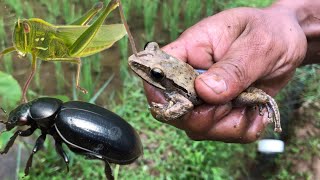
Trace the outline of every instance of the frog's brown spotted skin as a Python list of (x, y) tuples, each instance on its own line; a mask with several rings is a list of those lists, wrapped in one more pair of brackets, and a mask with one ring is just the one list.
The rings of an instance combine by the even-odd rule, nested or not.
[[(194, 106), (204, 102), (197, 96), (194, 86), (194, 81), (199, 74), (192, 66), (169, 55), (160, 49), (157, 43), (152, 42), (147, 44), (145, 50), (140, 52), (136, 55), (131, 55), (129, 58), (129, 66), (139, 76), (150, 84), (164, 91), (165, 97), (169, 100), (167, 104), (156, 103), (152, 102), (150, 106), (151, 110), (155, 113), (157, 118), (166, 121), (176, 119), (187, 113), (188, 111), (192, 110)], [(266, 108), (268, 112), (268, 118), (275, 123), (275, 132), (281, 132), (280, 116), (277, 104), (274, 99), (263, 91), (257, 88), (250, 87), (245, 91), (232, 101), (233, 106), (258, 106), (261, 116), (263, 108)]]

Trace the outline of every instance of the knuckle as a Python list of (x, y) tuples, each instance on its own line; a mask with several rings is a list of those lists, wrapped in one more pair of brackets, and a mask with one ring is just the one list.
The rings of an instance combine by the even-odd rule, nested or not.
[(281, 48), (282, 46), (282, 42), (279, 38), (279, 41), (276, 40), (276, 35), (274, 35), (270, 29), (263, 23), (263, 24), (259, 26), (263, 26), (262, 27), (258, 27), (252, 34), (249, 38), (248, 42), (250, 45), (251, 46), (250, 51), (249, 53), (260, 56), (256, 58), (261, 58), (261, 56), (267, 57), (273, 53), (275, 49), (280, 50), (277, 48)]
[(248, 53), (256, 55), (261, 56), (265, 55), (265, 57), (270, 54), (276, 49), (281, 48), (283, 45), (284, 41), (282, 40), (283, 38), (278, 31), (275, 31), (275, 29), (272, 25), (272, 22), (270, 22), (270, 17), (269, 17), (263, 13), (256, 13), (255, 17), (251, 18), (247, 26), (247, 29), (250, 29), (250, 33), (245, 34), (247, 42), (246, 42), (249, 46), (250, 48)]
[(289, 58), (287, 59), (294, 59), (298, 60), (299, 64), (301, 63), (304, 58), (306, 54), (307, 50), (307, 41), (306, 37), (302, 31), (301, 29), (299, 30), (295, 30), (298, 32), (294, 33), (294, 37), (288, 39), (288, 41), (292, 41), (294, 42), (289, 42), (289, 47), (288, 54), (292, 56), (287, 57)]

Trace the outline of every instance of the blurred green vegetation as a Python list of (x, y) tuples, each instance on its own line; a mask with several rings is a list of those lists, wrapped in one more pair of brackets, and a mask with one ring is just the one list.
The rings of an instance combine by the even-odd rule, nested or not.
[[(127, 58), (131, 53), (126, 37), (113, 47), (99, 54), (82, 59), (81, 85), (90, 92), (86, 96), (74, 90), (74, 85), (75, 66), (64, 63), (50, 63), (42, 62), (36, 77), (29, 90), (29, 100), (41, 96), (52, 96), (89, 101), (108, 79), (115, 74), (111, 83), (98, 97), (96, 103), (116, 112), (136, 128), (142, 139), (144, 147), (144, 155), (131, 165), (121, 166), (118, 175), (119, 179), (235, 179), (247, 177), (249, 173), (248, 162), (253, 161), (255, 157), (255, 144), (242, 145), (217, 142), (200, 142), (189, 140), (185, 133), (167, 125), (162, 124), (152, 118), (148, 110), (148, 106), (144, 95), (141, 80), (129, 71), (127, 65)], [(186, 1), (180, 0), (145, 0), (127, 1), (123, 0), (123, 7), (139, 50), (148, 41), (154, 40), (164, 44), (176, 38), (187, 28), (201, 19), (224, 9), (241, 6), (262, 7), (269, 5), (273, 0), (203, 0), (199, 1), (193, 0)], [(36, 17), (41, 18), (53, 24), (66, 24), (71, 22), (89, 9), (97, 1), (63, 0), (32, 0), (28, 1), (20, 0), (3, 0), (0, 4), (8, 13), (0, 14), (0, 50), (11, 45), (11, 34), (13, 23), (8, 15), (14, 14), (16, 18), (27, 18)], [(83, 157), (75, 154), (65, 148), (70, 158), (70, 171), (66, 174), (65, 164), (55, 152), (52, 138), (48, 138), (45, 144), (45, 149), (34, 156), (34, 160), (30, 175), (24, 179), (66, 179), (104, 179), (104, 166), (102, 162), (98, 161), (87, 160)], [(19, 83), (23, 84), (30, 70), (29, 61), (18, 59), (14, 53), (1, 58), (1, 70), (18, 79)], [(319, 79), (312, 77), (307, 80), (317, 83), (311, 83), (304, 99), (319, 100)], [(26, 138), (20, 138), (19, 142), (29, 155), (32, 149), (34, 140), (27, 144)], [(120, 22), (118, 10), (114, 10), (107, 19), (105, 23)], [(278, 178), (282, 179), (294, 177), (284, 166)], [(18, 176), (23, 178), (23, 170), (25, 165), (20, 163), (21, 158), (17, 158)], [(304, 81), (306, 70), (298, 70), (296, 78)], [(9, 133), (4, 133), (0, 138), (1, 148), (9, 137)], [(15, 107), (17, 102), (13, 104), (0, 104), (9, 109)], [(33, 137), (40, 136), (38, 131)], [(8, 158), (6, 155), (0, 158)]]

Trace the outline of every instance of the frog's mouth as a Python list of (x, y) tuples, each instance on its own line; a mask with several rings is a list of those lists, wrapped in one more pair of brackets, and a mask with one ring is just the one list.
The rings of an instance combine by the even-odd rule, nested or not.
[[(164, 87), (158, 82), (152, 79), (150, 74), (151, 68), (146, 66), (141, 63), (136, 62), (129, 57), (129, 65), (132, 70), (141, 78), (147, 82), (151, 85), (163, 90), (167, 89)], [(133, 54), (132, 56), (134, 56)]]

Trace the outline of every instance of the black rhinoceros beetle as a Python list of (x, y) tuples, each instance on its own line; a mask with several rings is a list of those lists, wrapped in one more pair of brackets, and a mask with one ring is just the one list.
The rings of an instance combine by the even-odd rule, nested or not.
[(99, 159), (105, 161), (105, 172), (107, 179), (113, 179), (112, 171), (109, 163), (122, 164), (128, 164), (133, 162), (141, 155), (143, 150), (140, 138), (134, 128), (119, 116), (108, 110), (90, 103), (75, 101), (63, 102), (58, 99), (45, 97), (47, 98), (39, 98), (27, 103), (22, 104), (10, 112), (7, 122), (0, 121), (6, 125), (6, 131), (10, 131), (17, 126), (31, 126), (25, 130), (17, 130), (7, 144), (1, 154), (6, 154), (12, 146), (17, 136), (30, 136), (37, 129), (41, 129), (41, 134), (37, 139), (34, 147), (25, 167), (25, 175), (28, 175), (32, 162), (33, 155), (43, 146), (47, 134), (54, 136), (56, 152), (62, 157), (67, 166), (67, 171), (69, 161), (67, 156), (62, 147), (63, 142), (75, 153), (84, 155), (90, 158)]

